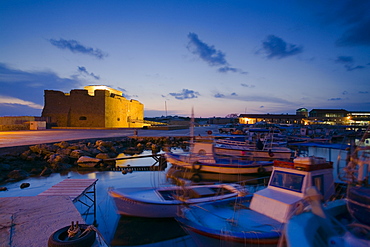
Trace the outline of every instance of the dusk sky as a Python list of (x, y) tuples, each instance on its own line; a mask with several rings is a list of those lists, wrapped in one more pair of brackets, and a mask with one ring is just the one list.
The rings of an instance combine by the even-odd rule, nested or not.
[(122, 91), (126, 98), (140, 101), (145, 107), (145, 117), (159, 116), (166, 115), (190, 116), (192, 107), (196, 117), (224, 117), (229, 114), (259, 113), (294, 114), (297, 108), (344, 109), (351, 111), (370, 111), (370, 0), (312, 0), (306, 1), (280, 0), (211, 0), (207, 1), (199, 0), (114, 0), (64, 1), (0, 0), (0, 116), (41, 116), (44, 100), (44, 90), (58, 90), (68, 93), (73, 89), (80, 89), (88, 85), (106, 85)]

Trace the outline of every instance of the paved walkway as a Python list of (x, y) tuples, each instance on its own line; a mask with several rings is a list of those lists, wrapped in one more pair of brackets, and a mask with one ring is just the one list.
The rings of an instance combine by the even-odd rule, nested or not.
[[(103, 138), (131, 136), (134, 136), (134, 129), (70, 129), (66, 130), (54, 129), (49, 130), (27, 131), (0, 131), (0, 148), (11, 147), (49, 143), (72, 140), (88, 139), (93, 138)], [(138, 136), (190, 136), (190, 129), (165, 130), (137, 129), (138, 133)], [(208, 130), (216, 131), (218, 126), (207, 126), (203, 127), (194, 127), (194, 135), (199, 135), (206, 136)]]

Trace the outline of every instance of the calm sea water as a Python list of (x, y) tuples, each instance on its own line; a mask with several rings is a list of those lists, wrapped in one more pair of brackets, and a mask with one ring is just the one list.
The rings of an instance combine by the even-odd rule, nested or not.
[[(96, 219), (92, 213), (84, 217), (87, 224), (91, 224), (96, 223), (99, 230), (108, 244), (112, 246), (196, 246), (190, 237), (182, 229), (174, 219), (150, 219), (120, 216), (116, 213), (114, 203), (107, 192), (109, 188), (132, 187), (154, 187), (174, 184), (172, 180), (167, 178), (166, 174), (171, 171), (170, 163), (169, 165), (165, 171), (135, 171), (131, 173), (124, 174), (120, 171), (94, 171), (81, 169), (60, 174), (56, 173), (46, 177), (33, 177), (14, 183), (5, 184), (9, 191), (0, 192), (0, 197), (35, 196), (63, 180), (68, 178), (77, 179), (82, 179), (87, 178), (94, 179), (98, 179), (96, 189), (97, 200), (96, 203)], [(335, 161), (340, 152), (334, 149), (330, 150), (325, 148), (309, 148), (308, 154), (326, 158)], [(119, 165), (123, 165), (140, 166), (151, 165), (155, 162), (153, 158), (142, 158), (116, 162)], [(229, 182), (248, 179), (248, 177), (233, 176), (225, 177), (224, 181)], [(80, 203), (75, 203), (78, 210), (82, 213), (86, 212), (86, 207)], [(30, 183), (30, 187), (24, 189), (20, 189), (20, 184), (25, 182)], [(140, 155), (151, 154), (151, 152), (145, 152)], [(219, 175), (214, 178), (221, 178)]]

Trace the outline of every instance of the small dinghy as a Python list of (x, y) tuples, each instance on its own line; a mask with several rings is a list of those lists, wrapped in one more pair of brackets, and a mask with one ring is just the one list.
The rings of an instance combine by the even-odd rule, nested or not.
[(211, 185), (176, 186), (155, 188), (149, 187), (119, 188), (109, 190), (108, 193), (114, 200), (118, 213), (122, 215), (154, 218), (175, 217), (180, 206), (212, 201), (221, 200), (245, 195), (245, 191), (243, 187), (237, 184), (213, 184)]

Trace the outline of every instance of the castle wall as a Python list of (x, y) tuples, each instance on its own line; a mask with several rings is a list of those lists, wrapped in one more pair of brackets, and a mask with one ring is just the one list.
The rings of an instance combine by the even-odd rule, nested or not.
[[(50, 90), (45, 90), (45, 102), (42, 116), (51, 117), (51, 122), (54, 123), (59, 127), (65, 127), (118, 128), (139, 127), (143, 127), (144, 111), (144, 107), (140, 102), (131, 100), (131, 101), (119, 95), (114, 94), (107, 90), (95, 90), (93, 95), (89, 94), (88, 90), (73, 90), (68, 94), (64, 94), (63, 92)], [(132, 119), (135, 119), (135, 124), (131, 123)]]

